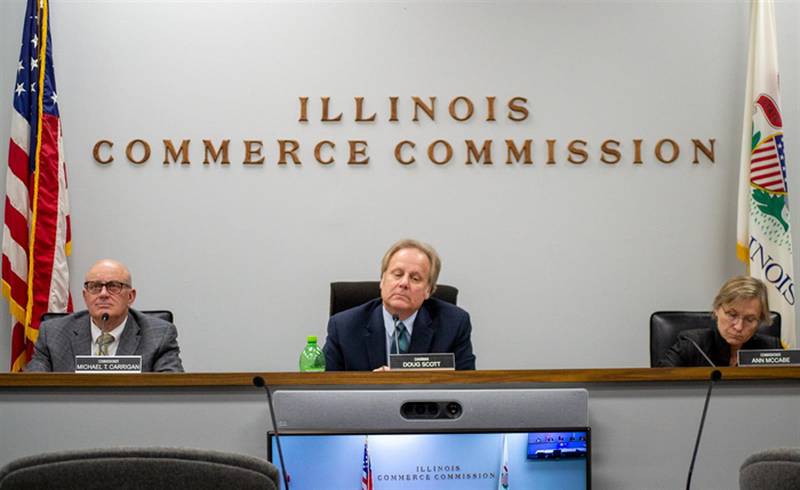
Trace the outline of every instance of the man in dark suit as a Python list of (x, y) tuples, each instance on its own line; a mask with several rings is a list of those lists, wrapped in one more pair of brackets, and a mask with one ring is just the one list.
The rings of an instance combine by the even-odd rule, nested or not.
[(384, 256), (381, 265), (380, 298), (339, 313), (330, 318), (325, 346), (326, 370), (332, 371), (345, 370), (363, 371), (387, 369), (388, 352), (415, 353), (451, 352), (455, 354), (456, 369), (462, 370), (475, 369), (475, 358), (471, 344), (471, 326), (469, 314), (456, 306), (431, 297), (441, 268), (441, 262), (435, 250), (429, 245), (413, 240), (402, 240), (391, 246)]
[(177, 341), (177, 330), (173, 324), (155, 317), (145, 315), (131, 308), (136, 296), (136, 290), (132, 287), (131, 274), (123, 264), (114, 260), (105, 259), (94, 264), (86, 274), (83, 292), (83, 297), (88, 310), (47, 321), (41, 324), (33, 355), (25, 370), (29, 372), (48, 371), (73, 372), (75, 368), (75, 355), (142, 355), (142, 371), (167, 372), (183, 372)]

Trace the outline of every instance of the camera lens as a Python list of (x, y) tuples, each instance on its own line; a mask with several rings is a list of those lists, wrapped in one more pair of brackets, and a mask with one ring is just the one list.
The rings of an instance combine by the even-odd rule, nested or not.
[(461, 413), (461, 409), (462, 411), (460, 404), (459, 404), (455, 402), (451, 402), (447, 404), (446, 409), (447, 413), (451, 418), (455, 418), (459, 416)]

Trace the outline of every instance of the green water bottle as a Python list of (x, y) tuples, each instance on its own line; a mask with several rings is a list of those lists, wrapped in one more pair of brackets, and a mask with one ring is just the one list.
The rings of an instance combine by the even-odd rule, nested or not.
[(307, 336), (307, 343), (300, 355), (299, 362), (299, 367), (301, 372), (325, 372), (325, 358), (324, 354), (317, 344), (317, 336)]

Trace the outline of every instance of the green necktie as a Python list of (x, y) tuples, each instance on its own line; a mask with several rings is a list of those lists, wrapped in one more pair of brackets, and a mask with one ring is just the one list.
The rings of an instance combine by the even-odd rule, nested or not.
[[(391, 348), (391, 354), (396, 354), (398, 350), (398, 344), (399, 346), (399, 352), (402, 354), (408, 353), (409, 346), (410, 342), (410, 336), (408, 331), (406, 327), (403, 322), (398, 322), (395, 331), (396, 338), (393, 338)], [(395, 344), (395, 340), (397, 341)]]
[(104, 332), (97, 338), (96, 342), (98, 346), (98, 355), (103, 356), (108, 355), (108, 346), (115, 341), (114, 336), (106, 332)]

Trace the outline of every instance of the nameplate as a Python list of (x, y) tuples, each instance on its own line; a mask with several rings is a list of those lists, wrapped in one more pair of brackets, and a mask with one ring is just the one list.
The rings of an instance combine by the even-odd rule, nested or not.
[(391, 354), (389, 357), (389, 368), (392, 370), (455, 370), (455, 361), (453, 353), (432, 353), (430, 354)]
[(113, 356), (97, 356), (77, 355), (76, 358), (76, 366), (75, 373), (142, 373), (142, 357), (133, 355)]
[(796, 349), (789, 350), (777, 349), (763, 349), (761, 350), (740, 350), (738, 353), (738, 366), (743, 367), (776, 366), (800, 366), (800, 350)]

